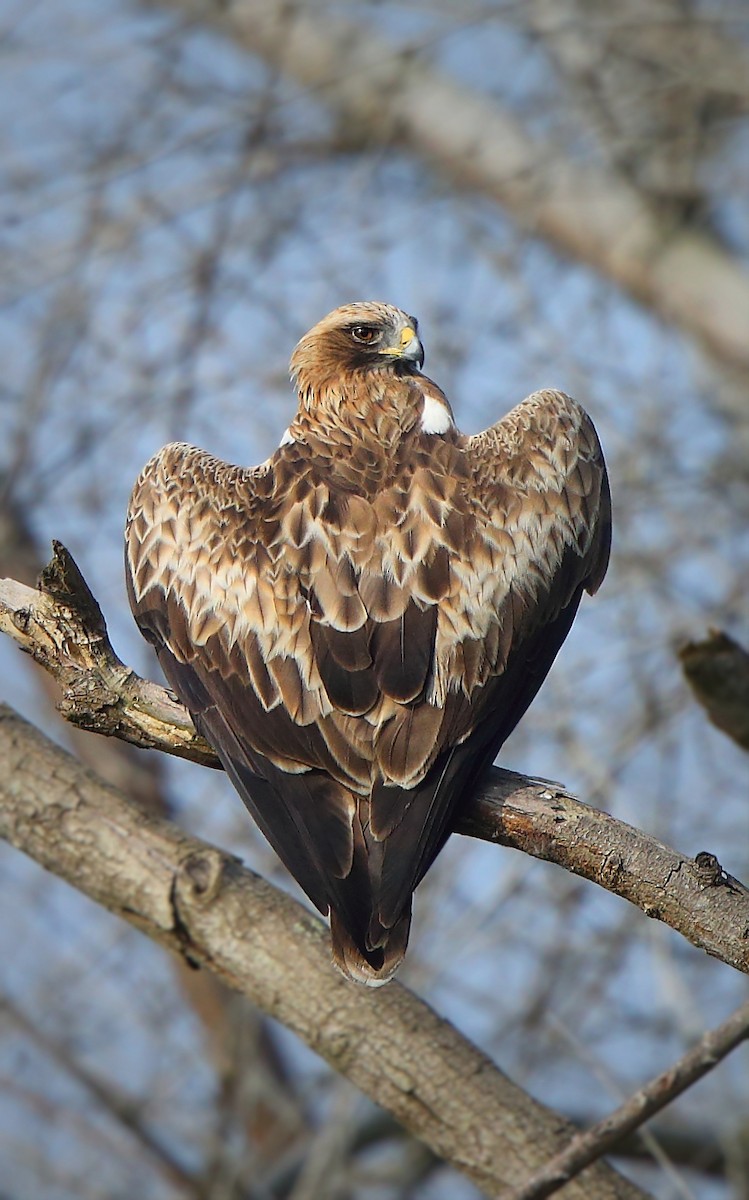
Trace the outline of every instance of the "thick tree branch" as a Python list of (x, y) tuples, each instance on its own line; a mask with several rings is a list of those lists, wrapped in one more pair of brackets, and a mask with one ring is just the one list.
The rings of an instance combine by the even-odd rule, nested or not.
[[(574, 1133), (573, 1127), (506, 1079), (487, 1058), (397, 982), (373, 992), (339, 977), (331, 966), (328, 934), (320, 920), (220, 851), (147, 814), (94, 775), (6, 706), (0, 706), (0, 836), (171, 950), (208, 969), (289, 1028), (434, 1151), (473, 1180), (488, 1197), (499, 1197), (560, 1151)], [(643, 1200), (644, 1193), (603, 1164), (596, 1164), (568, 1187), (569, 1200)]]
[(216, 29), (320, 97), (339, 118), (353, 144), (401, 146), (446, 174), (449, 178), (500, 203), (524, 230), (547, 239), (553, 246), (595, 268), (668, 321), (697, 336), (720, 360), (747, 370), (749, 364), (749, 279), (719, 244), (706, 233), (677, 226), (614, 170), (605, 170), (570, 158), (555, 145), (537, 138), (494, 99), (466, 90), (422, 61), (408, 48), (398, 48), (359, 23), (281, 0), (155, 0), (159, 8), (167, 3), (186, 17)]
[[(455, 832), (512, 847), (560, 866), (635, 904), (647, 915), (668, 924), (696, 946), (740, 970), (749, 973), (749, 890), (723, 870), (714, 855), (704, 850), (692, 860), (625, 823), (574, 798), (559, 785), (494, 768), (482, 790), (459, 817)], [(217, 768), (214, 752), (195, 732), (187, 712), (165, 689), (139, 678), (119, 661), (110, 645), (102, 613), (66, 549), (55, 542), (55, 555), (40, 579), (40, 591), (0, 579), (0, 627), (61, 682), (64, 692), (60, 710), (78, 725)]]
[(724, 871), (714, 854), (701, 850), (693, 860), (600, 809), (590, 807), (558, 787), (495, 768), (489, 773), (485, 787), (461, 816), (454, 831), (518, 849), (558, 865), (635, 904), (647, 916), (664, 922), (700, 949), (749, 974), (749, 889)]
[(561, 1154), (507, 1196), (505, 1200), (542, 1200), (556, 1192), (592, 1162), (615, 1150), (622, 1141), (704, 1076), (741, 1043), (749, 1038), (749, 1003), (745, 1003), (717, 1028), (706, 1033), (693, 1048), (676, 1063), (636, 1092), (614, 1112), (587, 1130), (576, 1135)]

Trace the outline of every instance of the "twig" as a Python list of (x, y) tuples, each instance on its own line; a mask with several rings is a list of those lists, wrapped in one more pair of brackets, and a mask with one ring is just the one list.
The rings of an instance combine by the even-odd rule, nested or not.
[[(557, 864), (631, 902), (648, 916), (671, 926), (695, 946), (749, 974), (749, 890), (724, 870), (713, 854), (701, 850), (694, 859), (681, 854), (636, 829), (568, 794), (561, 785), (494, 768), (477, 796), (457, 817), (455, 832), (511, 847)], [(0, 580), (0, 627), (63, 685), (62, 714), (77, 725), (210, 766), (220, 766), (212, 749), (196, 733), (187, 712), (166, 689), (141, 679), (119, 661), (109, 642), (103, 616), (71, 556), (59, 542), (54, 543), (54, 558), (42, 576), (39, 591), (10, 580)]]
[(503, 1200), (542, 1200), (560, 1189), (589, 1165), (614, 1150), (624, 1139), (710, 1071), (738, 1045), (749, 1038), (749, 1001), (718, 1027), (704, 1035), (695, 1046), (676, 1063), (632, 1095), (623, 1105), (588, 1130), (575, 1136), (566, 1148), (518, 1188), (507, 1193)]

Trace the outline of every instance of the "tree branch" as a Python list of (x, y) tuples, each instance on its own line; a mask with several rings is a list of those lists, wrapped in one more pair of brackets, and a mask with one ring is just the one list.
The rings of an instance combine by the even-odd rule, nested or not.
[(493, 98), (469, 91), (421, 61), (409, 47), (396, 47), (362, 24), (280, 0), (150, 0), (158, 9), (168, 5), (188, 18), (215, 29), (314, 93), (337, 115), (352, 140), (364, 145), (400, 146), (437, 168), (452, 180), (501, 204), (524, 230), (544, 238), (561, 251), (592, 266), (660, 315), (700, 339), (718, 359), (743, 369), (749, 368), (749, 279), (713, 237), (695, 229), (677, 226), (616, 172), (574, 160), (552, 143), (539, 139)]
[(703, 641), (686, 643), (678, 652), (685, 677), (699, 703), (704, 707), (711, 722), (745, 750), (749, 750), (749, 653), (739, 644), (722, 631), (712, 629)]
[[(463, 1172), (489, 1197), (499, 1197), (560, 1151), (575, 1129), (513, 1084), (485, 1056), (397, 982), (375, 991), (348, 982), (331, 968), (328, 932), (318, 918), (241, 866), (238, 860), (139, 809), (4, 705), (0, 707), (0, 836), (166, 947), (211, 971), (300, 1036), (306, 1043), (447, 1162)], [(569, 1200), (645, 1200), (642, 1191), (599, 1162), (568, 1187)]]
[[(749, 974), (749, 890), (722, 869), (715, 856), (704, 850), (692, 860), (627, 824), (570, 796), (560, 785), (493, 768), (478, 796), (460, 813), (455, 832), (508, 846), (558, 865), (637, 905), (646, 915), (663, 921), (700, 949)], [(62, 713), (77, 725), (214, 767), (220, 766), (211, 748), (196, 734), (187, 712), (167, 690), (139, 678), (119, 661), (108, 640), (104, 618), (71, 556), (60, 543), (54, 543), (54, 556), (35, 590), (11, 580), (0, 580), (0, 626), (63, 685)]]
[(705, 1075), (742, 1042), (749, 1038), (749, 1002), (740, 1007), (720, 1026), (704, 1035), (695, 1046), (676, 1063), (636, 1092), (614, 1112), (586, 1131), (576, 1135), (562, 1153), (507, 1196), (505, 1200), (543, 1200), (560, 1189), (592, 1162), (615, 1150), (624, 1138), (635, 1131)]
[(142, 748), (155, 749), (215, 768), (221, 767), (211, 747), (197, 733), (186, 710), (167, 689), (140, 678), (117, 658), (109, 640), (103, 614), (71, 555), (60, 542), (53, 541), (53, 558), (40, 575), (38, 590), (9, 579), (0, 580), (0, 631), (8, 634), (46, 670), (56, 678), (64, 692), (58, 708), (66, 720), (79, 727), (108, 736), (115, 736)]

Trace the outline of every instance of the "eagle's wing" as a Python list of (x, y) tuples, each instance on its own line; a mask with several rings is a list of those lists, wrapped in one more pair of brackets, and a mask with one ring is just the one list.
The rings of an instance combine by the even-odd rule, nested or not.
[(261, 469), (242, 471), (183, 444), (168, 446), (147, 465), (132, 492), (127, 531), (128, 586), (133, 610), (143, 634), (154, 644), (167, 678), (217, 751), (232, 781), (277, 853), (316, 905), (331, 914), (335, 954), (350, 972), (374, 981), (387, 979), (405, 950), (412, 892), (449, 834), (456, 803), (468, 795), (533, 698), (569, 629), (583, 589), (595, 590), (605, 571), (610, 533), (606, 472), (593, 426), (579, 407), (558, 392), (533, 395), (485, 434), (459, 441), (419, 434), (404, 448), (395, 484), (365, 500), (356, 493), (357, 482), (371, 466), (365, 442), (342, 459), (312, 464), (303, 447), (287, 446)]
[[(473, 493), (478, 515), (472, 580), (473, 600), (466, 598), (467, 610), (485, 608), (492, 616), (483, 644), (483, 659), (474, 670), (477, 684), (492, 682), (489, 720), (502, 742), (508, 737), (537, 692), (572, 624), (583, 590), (593, 594), (601, 584), (608, 565), (611, 540), (611, 504), (608, 476), (596, 430), (584, 410), (564, 393), (548, 390), (534, 393), (490, 429), (466, 441), (465, 449), (471, 465)], [(471, 670), (458, 659), (448, 669), (470, 684)], [(480, 702), (474, 715), (483, 720), (483, 706)]]
[[(487, 431), (466, 440), (465, 449), (471, 468), (473, 493), (478, 515), (478, 541), (473, 583), (483, 596), (490, 594), (489, 608), (496, 613), (502, 644), (497, 650), (496, 665), (503, 671), (511, 655), (532, 638), (538, 655), (549, 644), (544, 632), (564, 614), (579, 603), (582, 590), (595, 594), (607, 570), (611, 540), (611, 505), (609, 483), (602, 451), (593, 423), (582, 408), (564, 393), (547, 390), (534, 393)], [(562, 641), (551, 652), (553, 657)]]
[[(253, 470), (232, 467), (194, 447), (177, 442), (164, 447), (144, 468), (131, 495), (126, 528), (126, 576), (131, 607), (141, 632), (154, 647), (167, 680), (191, 712), (197, 728), (214, 746), (227, 772), (267, 839), (323, 913), (331, 900), (324, 881), (331, 875), (345, 875), (351, 864), (350, 794), (331, 780), (325, 789), (307, 768), (327, 766), (324, 742), (315, 724), (330, 708), (309, 649), (309, 612), (302, 578), (293, 572), (293, 555), (284, 556), (279, 535), (279, 510), (267, 464)], [(303, 798), (296, 806), (275, 794), (275, 776), (286, 772), (298, 782)]]
[(380, 901), (382, 921), (388, 923), (399, 911), (440, 850), (453, 822), (454, 808), (471, 795), (484, 772), (532, 702), (569, 631), (584, 590), (594, 594), (602, 581), (608, 564), (611, 536), (611, 509), (608, 477), (597, 433), (585, 411), (565, 394), (551, 390), (534, 393), (486, 432), (462, 440), (468, 503), (462, 513), (460, 544), (449, 556), (451, 586), (439, 602), (428, 705), (395, 715), (389, 727), (415, 725), (424, 708), (441, 713), (426, 777), (413, 783), (408, 808), (387, 779), (374, 790), (371, 825), (383, 836)]
[[(364, 577), (373, 581), (372, 557), (383, 552), (374, 533), (374, 507), (352, 491), (362, 467), (353, 453), (342, 462), (351, 477), (328, 487), (324, 460), (291, 443), (262, 468), (251, 471), (233, 467), (182, 443), (165, 447), (143, 470), (131, 495), (126, 534), (126, 572), (131, 606), (142, 633), (154, 646), (167, 679), (219, 755), (227, 773), (267, 839), (317, 907), (331, 914), (335, 951), (347, 970), (385, 982), (404, 953), (409, 923), (411, 895), (386, 930), (377, 922), (376, 863), (370, 868), (368, 807), (377, 730), (404, 698), (423, 694), (430, 663), (436, 612), (409, 606), (403, 590), (389, 584), (370, 587), (372, 618), (358, 589)], [(402, 660), (404, 631), (419, 649), (414, 659)]]

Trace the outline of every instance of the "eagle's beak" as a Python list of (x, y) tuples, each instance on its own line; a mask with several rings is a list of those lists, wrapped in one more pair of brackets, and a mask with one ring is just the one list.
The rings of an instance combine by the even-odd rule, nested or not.
[(420, 368), (424, 361), (424, 350), (421, 342), (412, 326), (406, 324), (400, 332), (396, 344), (383, 348), (380, 353), (399, 358), (403, 358), (410, 362), (416, 362)]

